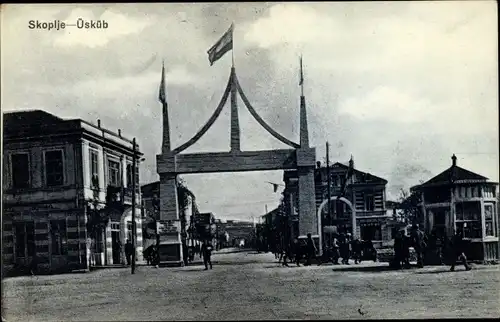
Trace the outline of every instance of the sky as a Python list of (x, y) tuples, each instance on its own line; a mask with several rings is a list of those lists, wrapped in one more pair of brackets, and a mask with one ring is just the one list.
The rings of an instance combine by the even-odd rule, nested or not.
[[(388, 179), (387, 199), (398, 200), (401, 190), (429, 179), (450, 166), (452, 153), (456, 154), (459, 165), (498, 182), (498, 57), (497, 10), (495, 1), (413, 2), (250, 3), (142, 4), (99, 4), (3, 5), (1, 11), (1, 102), (3, 111), (41, 109), (64, 118), (81, 118), (113, 130), (121, 129), (124, 137), (136, 137), (146, 159), (140, 169), (141, 183), (157, 181), (156, 156), (161, 150), (162, 122), (158, 91), (163, 59), (165, 63), (172, 147), (177, 147), (192, 137), (214, 112), (227, 83), (231, 66), (230, 52), (210, 67), (207, 51), (234, 22), (234, 57), (237, 76), (248, 98), (261, 117), (284, 137), (299, 142), (299, 55), (303, 56), (306, 99), (311, 147), (316, 147), (317, 160), (325, 161), (325, 142), (330, 142), (330, 161), (347, 163), (352, 154), (357, 169)], [(247, 220), (261, 215), (277, 206), (283, 186), (274, 194), (271, 182), (282, 183), (282, 171), (182, 175), (185, 182), (194, 193), (201, 212), (212, 212), (219, 218)], [(287, 148), (262, 129), (239, 100), (242, 151)], [(229, 151), (229, 101), (222, 114), (205, 136), (183, 153)], [(29, 20), (75, 22), (79, 19), (107, 21), (108, 28), (89, 30), (70, 27), (60, 30), (29, 29)]]

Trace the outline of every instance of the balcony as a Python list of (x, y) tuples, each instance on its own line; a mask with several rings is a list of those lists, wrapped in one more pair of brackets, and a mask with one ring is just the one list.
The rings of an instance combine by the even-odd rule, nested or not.
[[(124, 206), (128, 206), (132, 205), (132, 199), (133, 191), (131, 188), (116, 186), (109, 185), (107, 188), (107, 195), (106, 197), (108, 206), (120, 208)], [(136, 206), (140, 208), (140, 195), (139, 190), (140, 189), (136, 188)]]

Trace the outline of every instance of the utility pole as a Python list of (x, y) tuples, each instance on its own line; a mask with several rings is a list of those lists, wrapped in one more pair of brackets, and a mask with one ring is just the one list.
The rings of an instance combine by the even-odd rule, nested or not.
[(132, 170), (132, 230), (133, 228), (132, 235), (132, 242), (133, 248), (131, 268), (131, 274), (135, 274), (136, 254), (136, 166), (137, 162), (136, 157), (136, 140), (134, 137), (133, 141), (133, 145)]
[[(328, 221), (327, 219), (328, 226), (331, 226), (332, 222), (331, 205), (331, 200), (330, 202), (331, 196), (331, 179), (329, 161), (329, 144), (330, 143), (326, 142), (326, 156), (327, 176), (327, 188), (328, 208)], [(328, 246), (331, 246), (331, 233), (329, 233), (328, 236)]]

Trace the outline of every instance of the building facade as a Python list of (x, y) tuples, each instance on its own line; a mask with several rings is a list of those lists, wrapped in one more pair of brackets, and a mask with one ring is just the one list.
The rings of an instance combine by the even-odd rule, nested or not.
[[(52, 114), (39, 110), (32, 111), (5, 113), (3, 117), (4, 125), (3, 154), (3, 257), (6, 273), (20, 271), (27, 268), (36, 269), (41, 272), (55, 272), (88, 268), (92, 265), (106, 265), (124, 262), (124, 247), (126, 240), (132, 238), (131, 201), (133, 142), (121, 136), (121, 130), (116, 133), (100, 127), (100, 120), (97, 126), (79, 119), (64, 120)], [(92, 242), (87, 227), (90, 214), (95, 208), (101, 212), (106, 210), (109, 219), (101, 233)], [(139, 206), (136, 218), (137, 260), (142, 261), (142, 232)], [(106, 208), (107, 193), (113, 193), (112, 211)], [(140, 205), (140, 194), (137, 193), (136, 205)], [(135, 187), (139, 188), (137, 171)]]
[[(352, 232), (352, 207), (356, 211), (356, 235), (365, 240), (372, 240), (376, 248), (390, 243), (392, 236), (392, 227), (388, 224), (393, 214), (387, 213), (385, 206), (387, 180), (365, 172), (354, 169), (351, 177), (345, 183), (348, 166), (337, 162), (330, 166), (330, 196), (340, 196), (342, 184), (346, 183), (345, 201), (331, 201), (331, 218), (328, 217), (328, 206), (324, 207), (321, 216), (321, 233), (325, 226), (336, 226), (338, 232)], [(283, 193), (286, 211), (289, 216), (292, 234), (294, 238), (298, 236), (297, 179), (296, 170), (284, 171), (285, 189)], [(327, 168), (322, 166), (318, 163), (315, 173), (316, 205), (317, 212), (322, 202), (328, 199), (328, 185)]]
[(255, 234), (255, 227), (253, 222), (242, 221), (232, 220), (227, 220), (224, 222), (220, 221), (219, 225), (221, 225), (217, 227), (217, 236), (226, 233), (228, 238), (227, 245), (229, 247), (238, 247), (243, 239), (245, 245), (249, 245), (253, 239)]
[(438, 236), (450, 238), (456, 230), (461, 230), (465, 239), (471, 242), (468, 257), (474, 260), (495, 260), (499, 259), (498, 242), (498, 183), (490, 181), (485, 177), (460, 167), (457, 164), (457, 158), (453, 154), (451, 167), (422, 184), (411, 188), (412, 193), (420, 194), (420, 202), (421, 216), (420, 221), (426, 233), (435, 232)]

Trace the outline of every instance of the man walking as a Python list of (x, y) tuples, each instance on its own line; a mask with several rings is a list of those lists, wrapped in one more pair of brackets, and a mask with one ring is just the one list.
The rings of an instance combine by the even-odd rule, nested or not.
[(412, 244), (416, 253), (417, 257), (417, 263), (418, 267), (423, 268), (424, 266), (424, 261), (423, 254), (426, 247), (426, 244), (424, 238), (425, 238), (424, 234), (419, 228), (418, 224), (414, 224), (412, 227), (411, 238)]
[(457, 258), (461, 261), (467, 271), (472, 269), (471, 268), (467, 262), (467, 258), (465, 254), (465, 243), (463, 239), (463, 235), (461, 230), (457, 230), (455, 234), (452, 241), (452, 250), (451, 266), (450, 271), (454, 271), (455, 270), (456, 262)]
[(302, 251), (301, 246), (297, 238), (295, 238), (292, 245), (292, 253), (294, 257), (294, 262), (295, 260), (296, 265), (300, 267), (300, 260), (302, 257)]
[(125, 252), (127, 264), (129, 267), (131, 264), (131, 257), (134, 251), (133, 245), (131, 243), (129, 239), (127, 239), (125, 247)]
[(362, 259), (362, 246), (361, 241), (357, 238), (356, 238), (351, 241), (352, 254), (355, 261), (355, 264), (361, 263)]
[(213, 248), (209, 241), (204, 241), (201, 248), (201, 253), (203, 254), (203, 258), (205, 267), (205, 271), (206, 269), (207, 271), (209, 266), (212, 270), (211, 255)]

